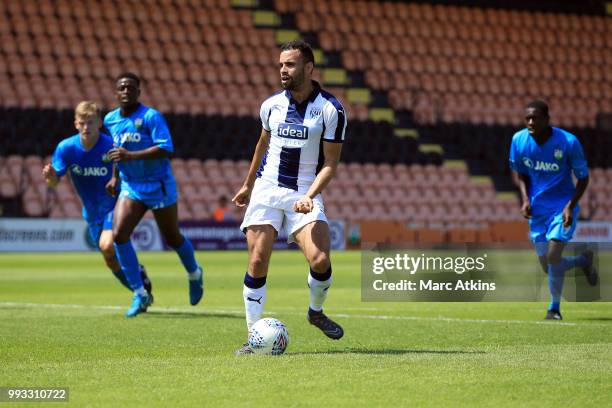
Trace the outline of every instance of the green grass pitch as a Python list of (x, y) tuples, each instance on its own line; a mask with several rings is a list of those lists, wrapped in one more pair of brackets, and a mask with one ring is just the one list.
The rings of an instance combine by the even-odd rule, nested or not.
[(417, 406), (611, 406), (612, 400), (612, 303), (563, 303), (564, 322), (542, 322), (546, 303), (363, 303), (360, 294), (360, 255), (357, 251), (332, 254), (335, 278), (325, 310), (345, 327), (345, 339), (331, 342), (305, 320), (308, 301), (305, 261), (299, 252), (274, 252), (268, 282), (267, 313), (287, 323), (291, 341), (285, 356), (234, 356), (233, 352), (246, 339), (241, 290), (246, 261), (246, 252), (198, 252), (197, 257), (206, 269), (206, 295), (201, 305), (189, 307), (186, 276), (174, 253), (144, 253), (140, 255), (153, 281), (156, 302), (148, 313), (129, 320), (123, 317), (131, 298), (105, 268), (99, 254), (0, 254), (0, 387), (70, 387), (70, 406), (113, 407), (145, 406), (150, 407), (324, 406), (328, 407)]

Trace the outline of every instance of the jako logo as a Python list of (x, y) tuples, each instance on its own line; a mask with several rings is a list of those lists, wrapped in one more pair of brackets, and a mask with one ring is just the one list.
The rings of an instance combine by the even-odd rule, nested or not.
[(141, 141), (141, 135), (138, 133), (131, 133), (127, 132), (129, 133), (124, 133), (120, 135), (120, 143), (122, 144), (128, 142), (132, 142), (137, 143)]
[(559, 171), (560, 167), (557, 163), (551, 163), (547, 162), (537, 161), (536, 163), (535, 170), (545, 171), (546, 172), (550, 172)]
[(278, 129), (278, 135), (283, 138), (296, 139), (303, 140), (308, 139), (308, 128), (305, 126), (297, 124), (280, 123)]
[(105, 167), (85, 167), (83, 168), (77, 165), (70, 166), (72, 173), (78, 176), (106, 176), (108, 173), (108, 169)]

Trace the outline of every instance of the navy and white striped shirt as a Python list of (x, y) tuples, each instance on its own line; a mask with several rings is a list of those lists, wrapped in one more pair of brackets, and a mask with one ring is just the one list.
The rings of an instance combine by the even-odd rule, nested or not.
[(280, 186), (297, 191), (306, 192), (314, 180), (323, 160), (323, 152), (322, 145), (323, 141), (335, 143), (344, 143), (347, 120), (345, 110), (339, 101), (331, 94), (321, 89), (319, 84), (313, 80), (314, 90), (306, 100), (300, 103), (293, 99), (289, 91), (283, 91), (272, 96), (263, 102), (260, 113), (263, 128), (271, 133), (269, 147), (264, 157), (256, 176)]

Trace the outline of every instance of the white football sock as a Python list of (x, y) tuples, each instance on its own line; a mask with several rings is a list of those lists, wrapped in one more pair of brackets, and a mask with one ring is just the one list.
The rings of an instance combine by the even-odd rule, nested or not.
[(266, 300), (266, 285), (256, 289), (247, 287), (245, 284), (243, 287), (243, 294), (247, 327), (249, 330), (253, 324), (261, 318)]
[(324, 302), (327, 296), (328, 289), (331, 285), (332, 281), (332, 277), (324, 281), (322, 281), (315, 279), (309, 273), (308, 278), (308, 283), (310, 295), (310, 309), (317, 311), (321, 311)]

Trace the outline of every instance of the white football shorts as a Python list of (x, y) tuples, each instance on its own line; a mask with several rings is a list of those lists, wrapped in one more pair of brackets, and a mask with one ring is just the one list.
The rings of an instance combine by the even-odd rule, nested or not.
[(280, 234), (283, 230), (287, 235), (287, 241), (290, 243), (295, 241), (293, 234), (306, 225), (317, 220), (323, 221), (327, 223), (327, 219), (324, 213), (324, 207), (321, 194), (317, 195), (313, 200), (314, 208), (310, 213), (306, 214), (298, 213), (293, 210), (293, 204), (305, 194), (303, 193), (279, 186), (258, 178), (255, 182), (244, 218), (240, 228), (245, 234), (247, 227), (255, 225), (270, 225)]

